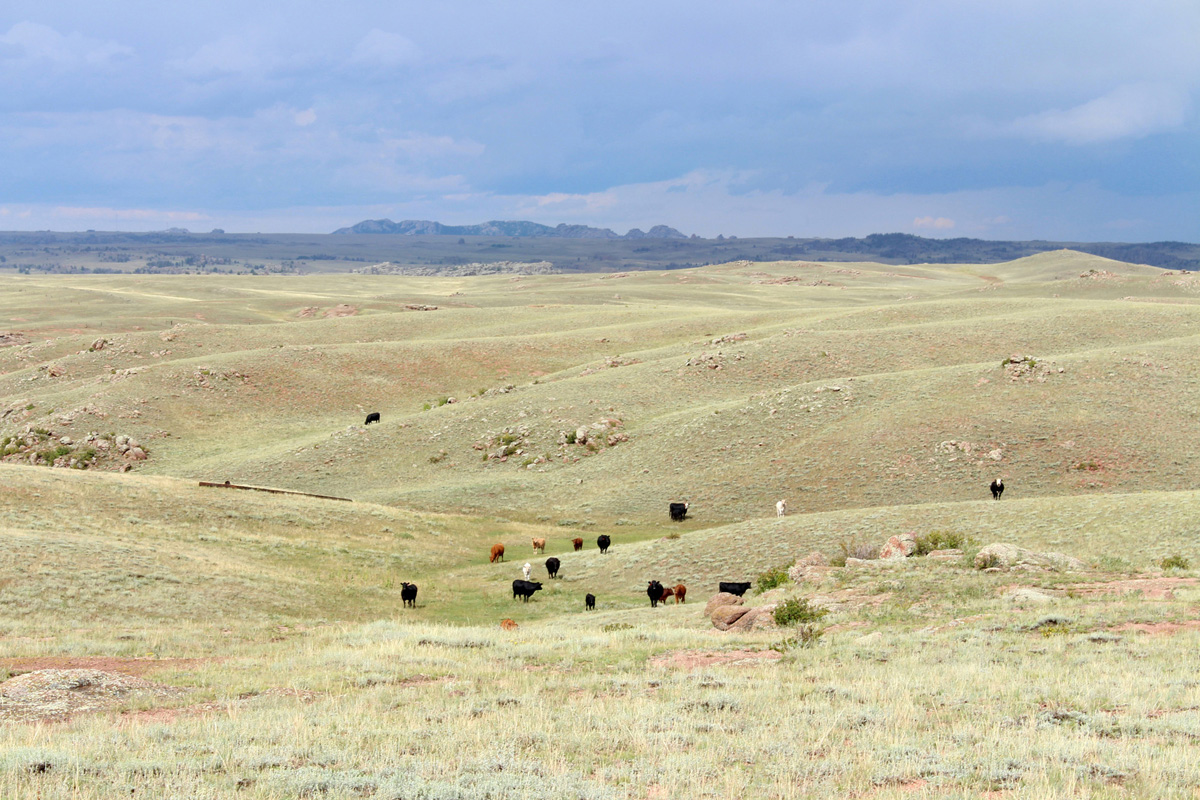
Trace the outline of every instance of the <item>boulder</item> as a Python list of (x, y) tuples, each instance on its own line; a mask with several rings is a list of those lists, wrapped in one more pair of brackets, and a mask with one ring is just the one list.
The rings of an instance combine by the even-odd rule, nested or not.
[(749, 609), (746, 613), (732, 623), (728, 629), (732, 631), (745, 631), (760, 630), (777, 627), (774, 618), (775, 603)]
[(828, 560), (824, 554), (818, 551), (814, 551), (807, 556), (797, 560), (794, 565), (788, 571), (789, 578), (796, 583), (800, 583), (806, 580), (816, 580), (828, 571)]
[(705, 607), (704, 616), (709, 617), (719, 607), (732, 605), (739, 606), (743, 604), (745, 600), (741, 597), (730, 593), (719, 592), (710, 599)]
[(139, 447), (130, 447), (124, 454), (124, 459), (138, 461), (147, 459), (147, 453)]
[(729, 630), (734, 623), (751, 610), (743, 606), (735, 605), (723, 605), (713, 610), (711, 617), (713, 625), (720, 630)]
[(1052, 602), (1054, 598), (1050, 595), (1032, 588), (1024, 587), (1021, 587), (1010, 590), (1007, 594), (1007, 598), (1016, 605), (1044, 605)]
[(880, 550), (879, 558), (886, 560), (907, 558), (916, 550), (916, 539), (910, 532), (891, 536)]
[(1081, 560), (1064, 554), (1053, 552), (1040, 553), (1011, 544), (996, 543), (981, 549), (975, 557), (974, 564), (976, 568), (1027, 569), (1056, 570), (1063, 571), (1084, 569), (1085, 565)]

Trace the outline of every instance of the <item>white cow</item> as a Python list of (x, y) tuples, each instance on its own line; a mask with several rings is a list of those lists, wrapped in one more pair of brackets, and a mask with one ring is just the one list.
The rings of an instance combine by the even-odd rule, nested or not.
[(782, 499), (776, 503), (777, 517), (782, 517), (786, 515), (787, 511), (787, 505), (786, 500)]
[(522, 568), (522, 572), (526, 581), (528, 581), (531, 579), (532, 569), (530, 562), (526, 562)]

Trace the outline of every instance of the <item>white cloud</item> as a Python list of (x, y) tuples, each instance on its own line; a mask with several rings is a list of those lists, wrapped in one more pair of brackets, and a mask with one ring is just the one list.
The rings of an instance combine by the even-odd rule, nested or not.
[(49, 26), (27, 21), (14, 24), (5, 34), (0, 35), (0, 60), (17, 60), (31, 65), (50, 63), (61, 67), (100, 66), (120, 58), (133, 55), (132, 49), (112, 41), (104, 41), (84, 36), (78, 33), (64, 35)]
[(924, 216), (915, 218), (912, 223), (914, 228), (923, 229), (946, 230), (955, 228), (955, 221), (949, 218), (941, 217)]
[(388, 67), (395, 67), (416, 62), (420, 57), (419, 48), (409, 39), (401, 35), (372, 28), (357, 44), (351, 56), (352, 63)]
[(293, 117), (295, 124), (301, 127), (306, 127), (317, 121), (317, 115), (313, 107), (297, 113)]
[(1050, 110), (1017, 119), (1007, 127), (1010, 133), (1030, 138), (1074, 144), (1092, 144), (1128, 138), (1138, 138), (1180, 127), (1185, 121), (1190, 104), (1187, 92), (1165, 84), (1139, 83), (1121, 86), (1104, 95), (1072, 108)]
[(199, 77), (209, 76), (217, 74), (256, 74), (264, 71), (276, 61), (262, 42), (253, 42), (241, 35), (229, 35), (203, 45), (190, 57), (172, 63), (186, 74)]

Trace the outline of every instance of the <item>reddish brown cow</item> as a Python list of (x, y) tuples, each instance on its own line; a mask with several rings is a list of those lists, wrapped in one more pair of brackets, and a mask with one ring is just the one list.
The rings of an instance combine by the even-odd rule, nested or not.
[(573, 547), (576, 552), (582, 550), (583, 544), (583, 539), (577, 537), (572, 540)]
[(677, 604), (684, 603), (687, 590), (686, 586), (682, 584), (677, 584), (674, 588), (675, 599)]
[(490, 554), (490, 563), (494, 563), (498, 560), (503, 561), (505, 549), (503, 545), (498, 543), (492, 546)]
[(535, 553), (543, 553), (546, 546), (546, 538), (533, 537), (532, 540), (532, 545)]
[(670, 597), (674, 594), (673, 588), (669, 587), (664, 587), (659, 602), (665, 604), (666, 599)]

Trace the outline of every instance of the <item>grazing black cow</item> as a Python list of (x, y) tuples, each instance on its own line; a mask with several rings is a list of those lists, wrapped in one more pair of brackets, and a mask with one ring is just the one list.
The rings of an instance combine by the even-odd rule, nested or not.
[(585, 595), (585, 610), (595, 610), (595, 603), (596, 599), (594, 595), (590, 593)]
[(1002, 479), (998, 478), (992, 481), (989, 487), (994, 500), (999, 500), (1004, 490), (1004, 485)]
[(597, 540), (597, 544), (601, 553), (606, 553), (611, 544), (611, 538), (606, 534), (601, 534)]
[(657, 607), (659, 601), (663, 598), (664, 588), (660, 581), (653, 580), (648, 582), (648, 586), (646, 592), (650, 599), (652, 607)]
[(559, 559), (555, 557), (551, 557), (546, 560), (545, 564), (550, 578), (556, 578), (561, 563)]
[(520, 596), (526, 602), (537, 591), (543, 588), (540, 582), (527, 581), (521, 579), (517, 579), (512, 582), (513, 594), (513, 600)]
[(719, 591), (732, 594), (739, 596), (743, 596), (745, 592), (749, 590), (752, 584), (749, 582), (728, 582), (722, 581), (719, 585)]
[(417, 596), (418, 588), (414, 583), (402, 582), (401, 587), (401, 594), (403, 606), (408, 607), (415, 607), (415, 601)]
[(669, 506), (670, 517), (672, 521), (683, 521), (687, 514), (689, 507), (689, 503), (678, 503), (672, 502)]
[(381, 421), (380, 412), (370, 412), (367, 416), (364, 425), (372, 424), (372, 422), (378, 423)]

